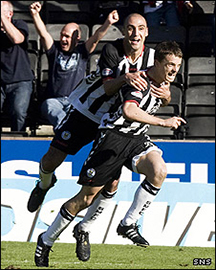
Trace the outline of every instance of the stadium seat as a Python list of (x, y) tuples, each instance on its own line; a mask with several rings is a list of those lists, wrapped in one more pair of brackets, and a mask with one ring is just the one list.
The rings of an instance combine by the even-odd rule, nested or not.
[(176, 27), (175, 26), (171, 27), (165, 26), (160, 26), (152, 27), (154, 26), (150, 27), (149, 28), (149, 34), (147, 38), (146, 39), (146, 45), (148, 45), (151, 47), (155, 48), (155, 46), (159, 43), (163, 41), (168, 40), (176, 41), (180, 46), (184, 54), (185, 50), (186, 42), (186, 30), (184, 26), (180, 26)]
[(196, 26), (191, 26), (189, 29), (188, 37), (187, 54), (187, 58), (192, 57), (208, 57), (213, 55), (213, 27), (208, 25), (198, 25)]
[(188, 118), (187, 119), (187, 126), (185, 134), (184, 139), (203, 140), (215, 140), (215, 115), (209, 116), (201, 115), (203, 116), (196, 116)]
[(173, 83), (171, 84), (178, 86), (176, 87), (180, 87), (182, 91), (184, 91), (185, 79), (185, 61), (183, 57), (182, 62), (182, 64), (177, 74)]
[[(166, 106), (162, 107), (156, 112), (155, 116), (165, 119), (178, 115), (181, 116), (182, 112), (182, 92), (181, 88), (173, 84), (172, 83), (170, 88), (171, 94), (171, 99), (170, 103)], [(182, 136), (182, 131), (180, 127), (176, 130), (172, 130), (168, 128), (161, 127), (155, 126), (150, 126), (149, 130), (147, 134), (150, 135), (151, 138), (156, 139), (181, 139), (183, 135)]]
[[(111, 25), (106, 34), (101, 40), (102, 41), (109, 41), (114, 40), (118, 38), (122, 38), (123, 37), (122, 30), (122, 26), (120, 25)], [(93, 25), (92, 30), (93, 35), (96, 31), (101, 25), (102, 24), (97, 24)]]
[(29, 51), (33, 51), (37, 53), (39, 53), (40, 47), (40, 43), (39, 36), (36, 30), (34, 23), (28, 23), (29, 32), (28, 43), (28, 49)]
[[(32, 1), (11, 1), (11, 2), (13, 6), (14, 14), (13, 19), (21, 19), (28, 23), (33, 23), (33, 20), (29, 10), (29, 6), (34, 2)], [(43, 2), (42, 0), (41, 2)]]
[(48, 80), (48, 61), (47, 57), (45, 53), (41, 54), (39, 62), (40, 68), (40, 75), (38, 79), (38, 87), (37, 91), (38, 97), (38, 101), (41, 102), (44, 100), (45, 94), (44, 94)]
[(100, 58), (100, 53), (92, 53), (94, 54), (90, 55), (89, 60), (88, 67), (89, 65), (88, 70), (87, 74), (88, 72), (88, 74), (92, 72), (92, 71), (96, 71), (99, 58)]
[(216, 84), (215, 83), (215, 57), (191, 57), (188, 59), (187, 66), (187, 88), (196, 85)]
[(191, 88), (186, 89), (185, 96), (184, 117), (188, 124), (185, 126), (185, 130), (184, 139), (215, 139), (215, 85), (198, 85), (200, 86), (195, 86)]
[[(149, 135), (151, 139), (156, 140), (171, 140), (176, 139), (178, 138), (174, 131), (169, 128), (159, 127), (161, 126), (155, 126), (151, 125), (149, 128), (148, 132), (147, 130), (147, 135)], [(160, 116), (160, 118), (164, 118), (165, 119), (169, 117)]]
[(95, 20), (94, 24), (99, 23), (99, 24), (104, 23), (109, 13), (114, 10), (117, 10), (119, 15), (119, 19), (118, 23), (123, 26), (124, 20), (130, 13), (138, 13), (143, 10), (142, 9), (141, 1), (93, 1), (94, 5), (95, 5), (94, 10)]
[(28, 51), (28, 55), (30, 60), (31, 68), (32, 71), (34, 75), (33, 88), (35, 94), (37, 90), (38, 78), (38, 67), (39, 63), (38, 54), (36, 52), (32, 51)]
[[(94, 52), (95, 53), (101, 53), (103, 47), (106, 43), (117, 39), (118, 38), (122, 38), (123, 36), (122, 31), (122, 27), (123, 26), (115, 24), (117, 25), (111, 25), (106, 34), (99, 42)], [(94, 24), (92, 28), (92, 34), (94, 34), (97, 29), (102, 25), (100, 24)]]
[(62, 23), (64, 24), (70, 22), (75, 22), (79, 24), (87, 24), (87, 25), (91, 24), (92, 19), (91, 6), (91, 2), (93, 1), (45, 1), (46, 18), (46, 22), (44, 23), (51, 23), (58, 24)]
[(215, 1), (193, 1), (194, 8), (192, 13), (188, 15), (189, 26), (207, 25), (212, 26), (213, 22), (215, 6)]
[[(47, 24), (46, 27), (48, 32), (50, 33), (54, 40), (60, 40), (60, 33), (62, 29), (65, 24), (66, 23), (61, 23), (63, 24)], [(83, 42), (86, 41), (89, 37), (89, 29), (88, 25), (84, 24), (79, 24), (81, 31), (81, 40), (79, 41)]]

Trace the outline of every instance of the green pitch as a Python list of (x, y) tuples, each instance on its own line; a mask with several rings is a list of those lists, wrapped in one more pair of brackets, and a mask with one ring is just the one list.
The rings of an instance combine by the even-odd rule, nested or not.
[[(9, 242), (1, 241), (1, 269), (215, 269), (215, 248), (183, 247), (175, 247), (153, 246), (146, 248), (140, 247), (133, 245), (117, 245), (95, 244), (91, 244), (91, 257), (89, 261), (83, 262), (78, 260), (75, 253), (75, 244), (55, 243), (53, 247), (53, 252), (50, 252), (50, 266), (47, 268), (40, 268), (35, 266), (34, 261), (34, 252), (36, 247), (36, 243), (22, 242)], [(202, 265), (193, 266), (193, 261)], [(201, 259), (195, 261), (193, 259)]]

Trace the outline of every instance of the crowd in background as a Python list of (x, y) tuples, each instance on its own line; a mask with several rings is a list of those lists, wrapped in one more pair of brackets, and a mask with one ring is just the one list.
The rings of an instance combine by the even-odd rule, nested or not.
[[(29, 22), (25, 18), (16, 20), (16, 5), (22, 5), (21, 1), (1, 1), (1, 104), (1, 116), (6, 114), (10, 116), (10, 125), (11, 131), (26, 132), (28, 114), (32, 107), (34, 111), (33, 115), (37, 117), (37, 112), (39, 118), (43, 118), (45, 123), (55, 126), (59, 120), (52, 120), (49, 116), (51, 108), (49, 103), (40, 107), (42, 102), (38, 103), (38, 93), (35, 92), (35, 84), (38, 92), (38, 86), (35, 82), (36, 75), (32, 70), (28, 52), (29, 52), (28, 41), (29, 33), (28, 24), (31, 20), (35, 23), (33, 14), (28, 10)], [(202, 18), (207, 18), (203, 24), (212, 27), (211, 44), (212, 49), (209, 56), (215, 57), (215, 8), (213, 14), (207, 14), (211, 16), (200, 16), (205, 13), (197, 1), (86, 1), (85, 5), (82, 5), (82, 1), (72, 1), (73, 2), (80, 3), (80, 16), (73, 19), (75, 25), (85, 22), (85, 18), (81, 16), (82, 9), (87, 9), (93, 16), (86, 16), (86, 23), (89, 27), (90, 31), (90, 36), (92, 36), (91, 30), (94, 24), (103, 24), (114, 9), (118, 10), (119, 18), (118, 25), (122, 25), (125, 17), (129, 14), (135, 12), (142, 14), (146, 19), (150, 31), (152, 27), (158, 27), (162, 26), (173, 27), (184, 26), (189, 35), (189, 28), (197, 24), (202, 25)], [(58, 1), (40, 1), (42, 2), (41, 21), (44, 25), (48, 23), (60, 23), (62, 15), (62, 20), (66, 24), (63, 18), (64, 14), (61, 15), (61, 5), (57, 6), (60, 10), (55, 22), (53, 17), (48, 17), (48, 7), (52, 10), (52, 5), (55, 6), (55, 2), (58, 4)], [(80, 54), (82, 59), (85, 58), (85, 63), (82, 67), (82, 73), (79, 69), (79, 80), (88, 72), (88, 60), (93, 50), (88, 52), (84, 51), (78, 51), (79, 36), (76, 43), (73, 47), (77, 55)], [(66, 89), (63, 94), (48, 96), (54, 98), (61, 98), (61, 102), (54, 104), (55, 109), (60, 105), (62, 110), (67, 111), (68, 106), (67, 101), (63, 99), (68, 96), (70, 92), (66, 93)], [(59, 83), (61, 87), (65, 76), (58, 72), (58, 77), (56, 78), (55, 70), (50, 68), (49, 71), (49, 83), (51, 76), (55, 85)], [(68, 63), (64, 55), (61, 61), (65, 64), (65, 69), (67, 64), (78, 65), (78, 62)], [(191, 54), (185, 50), (184, 58)], [(67, 4), (71, 1), (61, 1), (62, 4)], [(40, 34), (37, 23), (35, 24), (37, 32)], [(200, 15), (199, 23), (195, 22)], [(43, 45), (43, 36), (40, 35), (41, 39)], [(65, 77), (68, 84), (68, 77)], [(78, 71), (78, 66), (74, 68)], [(49, 49), (43, 46), (44, 49)], [(55, 50), (52, 54), (55, 55)], [(48, 55), (49, 64), (50, 60)]]

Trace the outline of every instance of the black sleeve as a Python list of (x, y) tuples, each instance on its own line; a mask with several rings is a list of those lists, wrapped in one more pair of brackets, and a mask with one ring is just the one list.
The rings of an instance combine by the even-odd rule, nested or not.
[(103, 48), (101, 54), (101, 56), (99, 60), (99, 64), (101, 75), (103, 79), (111, 77), (112, 78), (116, 78), (116, 72), (118, 65), (118, 56), (116, 48), (111, 43), (107, 43)]
[(17, 29), (24, 35), (25, 39), (23, 43), (22, 42), (21, 46), (24, 47), (24, 49), (27, 49), (28, 45), (28, 41), (29, 31), (27, 23), (25, 21), (18, 19), (20, 20), (12, 20), (12, 22)]

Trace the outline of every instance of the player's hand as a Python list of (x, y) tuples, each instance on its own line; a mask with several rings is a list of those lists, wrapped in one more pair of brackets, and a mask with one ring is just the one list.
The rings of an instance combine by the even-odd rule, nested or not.
[(159, 87), (154, 86), (156, 85), (151, 84), (151, 95), (156, 96), (154, 97), (159, 98), (163, 100), (163, 105), (168, 105), (171, 99), (170, 84), (171, 83), (166, 83)]
[(117, 10), (114, 10), (109, 14), (107, 19), (108, 19), (109, 24), (113, 24), (117, 22), (118, 22), (119, 18), (119, 16)]
[(186, 121), (182, 118), (178, 116), (174, 116), (174, 117), (166, 119), (164, 119), (164, 127), (169, 127), (173, 130), (177, 129), (182, 123), (186, 124)]
[(140, 91), (145, 91), (147, 88), (148, 83), (147, 82), (144, 77), (146, 77), (145, 73), (142, 71), (136, 71), (138, 72), (130, 73), (126, 73), (125, 76), (125, 82), (129, 85), (135, 88)]
[(34, 15), (38, 14), (41, 10), (41, 6), (42, 7), (40, 2), (36, 2), (32, 3), (29, 7), (31, 14)]

